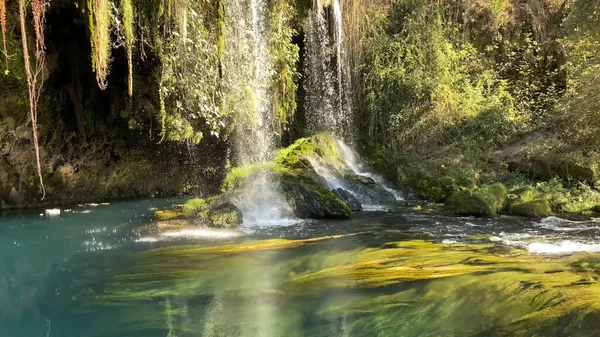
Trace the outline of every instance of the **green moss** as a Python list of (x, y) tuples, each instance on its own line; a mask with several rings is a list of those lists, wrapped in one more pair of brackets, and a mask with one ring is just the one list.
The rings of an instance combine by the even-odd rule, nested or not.
[(481, 188), (473, 190), (462, 190), (455, 193), (448, 199), (448, 204), (453, 207), (456, 214), (461, 215), (488, 216), (495, 216), (501, 212), (504, 209), (508, 192), (505, 186), (501, 184), (492, 184), (483, 186)]
[(266, 162), (260, 163), (246, 165), (233, 168), (227, 175), (222, 185), (221, 192), (228, 192), (241, 187), (249, 178), (261, 173), (269, 173), (267, 174), (275, 173), (276, 169), (275, 163), (271, 162)]
[(155, 216), (158, 220), (165, 221), (177, 219), (185, 217), (185, 213), (181, 211), (175, 210), (160, 210), (155, 212)]
[(338, 169), (344, 169), (345, 165), (341, 162), (339, 153), (333, 137), (327, 134), (321, 133), (308, 138), (301, 138), (288, 147), (277, 151), (275, 155), (275, 162), (278, 167), (290, 170), (299, 169), (305, 169), (309, 167), (314, 171), (306, 158), (319, 158), (325, 160), (326, 163)]
[(431, 164), (424, 163), (421, 159), (411, 158), (407, 164), (411, 167), (405, 169), (398, 168), (399, 172), (406, 170), (406, 173), (401, 174), (400, 181), (405, 184), (415, 189), (423, 195), (426, 199), (436, 202), (444, 202), (457, 191), (465, 189), (470, 189), (476, 186), (473, 180), (461, 172), (454, 171), (443, 168), (437, 169), (428, 166)]
[(222, 228), (233, 228), (239, 226), (243, 221), (243, 216), (240, 210), (236, 206), (229, 202), (218, 205), (212, 208), (208, 212), (207, 217), (211, 225), (215, 227)]
[(455, 193), (448, 199), (448, 204), (454, 209), (454, 213), (458, 215), (488, 216), (491, 215), (490, 207), (482, 200), (474, 195), (472, 191), (467, 190), (463, 190)]
[(513, 215), (517, 215), (531, 217), (546, 217), (551, 215), (552, 211), (551, 206), (549, 201), (545, 199), (539, 199), (535, 200), (526, 202), (520, 202), (512, 204), (509, 208), (508, 213)]
[(197, 198), (196, 199), (192, 199), (186, 202), (182, 209), (184, 215), (188, 217), (196, 215), (207, 210), (211, 203), (205, 199), (201, 199)]
[(509, 205), (529, 202), (539, 200), (546, 200), (549, 202), (552, 212), (560, 214), (577, 213), (589, 213), (591, 208), (600, 203), (600, 192), (585, 184), (580, 183), (570, 188), (565, 187), (561, 181), (554, 179), (550, 181), (538, 183), (534, 185), (526, 185), (513, 190), (509, 193)]

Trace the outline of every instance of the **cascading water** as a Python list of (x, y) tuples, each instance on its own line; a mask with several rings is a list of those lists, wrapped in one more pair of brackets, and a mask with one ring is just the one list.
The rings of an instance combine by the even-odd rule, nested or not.
[[(225, 57), (224, 64), (230, 95), (228, 106), (236, 115), (237, 124), (234, 137), (236, 165), (248, 165), (265, 163), (271, 159), (274, 148), (274, 137), (272, 103), (269, 91), (272, 86), (271, 79), (272, 70), (268, 52), (268, 0), (225, 0)], [(288, 216), (288, 208), (279, 192), (279, 184), (266, 171), (259, 173), (244, 186), (244, 192), (233, 200), (241, 210), (244, 216), (244, 224), (249, 225), (277, 224)]]
[(341, 140), (336, 141), (340, 157), (345, 164), (355, 173), (359, 175), (368, 177), (372, 179), (379, 184), (386, 190), (392, 194), (398, 200), (404, 200), (404, 196), (397, 190), (392, 188), (389, 183), (384, 178), (368, 169), (367, 165), (361, 160), (353, 149)]
[[(342, 9), (339, 0), (333, 0), (331, 8), (333, 19), (333, 33), (329, 28), (328, 20), (329, 10), (323, 10), (323, 5), (318, 1), (309, 12), (304, 24), (305, 36), (305, 64), (304, 68), (305, 80), (304, 86), (306, 94), (304, 109), (307, 117), (307, 128), (309, 133), (316, 133), (325, 131), (346, 139), (351, 139), (353, 134), (351, 119), (352, 114), (351, 101), (351, 83), (344, 48), (344, 37)], [(333, 38), (334, 48), (331, 47)]]
[(235, 157), (239, 165), (264, 162), (268, 160), (273, 150), (273, 144), (272, 115), (269, 91), (271, 66), (268, 59), (267, 42), (267, 24), (268, 16), (266, 0), (232, 0), (224, 2), (225, 10), (225, 55), (224, 66), (229, 93), (227, 107), (236, 114)]

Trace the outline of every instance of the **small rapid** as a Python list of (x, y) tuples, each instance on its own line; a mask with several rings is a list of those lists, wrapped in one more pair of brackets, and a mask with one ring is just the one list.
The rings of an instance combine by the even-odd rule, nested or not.
[(368, 166), (351, 147), (341, 140), (337, 139), (336, 142), (342, 160), (355, 174), (368, 177), (372, 179), (393, 195), (398, 200), (404, 200), (404, 195), (399, 191), (397, 189), (393, 188), (391, 183), (381, 176), (372, 171)]
[(445, 216), (409, 214), (407, 218), (409, 223), (415, 223), (407, 230), (412, 233), (422, 234), (445, 243), (451, 244), (456, 243), (489, 242), (507, 247), (526, 250), (533, 254), (546, 255), (566, 255), (578, 253), (589, 253), (600, 252), (600, 220), (596, 219), (581, 221), (575, 221), (554, 217), (549, 217), (541, 219), (532, 219), (504, 216), (496, 218), (484, 219), (465, 217), (453, 217)]

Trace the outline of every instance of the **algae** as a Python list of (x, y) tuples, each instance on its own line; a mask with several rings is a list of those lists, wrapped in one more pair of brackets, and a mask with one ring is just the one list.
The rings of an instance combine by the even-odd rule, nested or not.
[[(160, 248), (134, 254), (128, 262), (130, 266), (110, 278), (103, 293), (87, 300), (90, 306), (108, 306), (117, 310), (126, 310), (136, 303), (154, 299), (171, 302), (169, 312), (177, 317), (186, 304), (198, 299), (218, 297), (234, 315), (220, 321), (230, 327), (232, 319), (251, 309), (261, 299), (282, 305), (271, 315), (283, 318), (293, 306), (294, 319), (279, 327), (281, 333), (294, 330), (300, 319), (297, 315), (313, 315), (319, 323), (348, 318), (347, 331), (359, 336), (368, 335), (394, 336), (398, 334), (435, 336), (444, 335), (449, 329), (462, 336), (517, 336), (548, 335), (560, 329), (570, 336), (585, 336), (598, 328), (597, 316), (600, 311), (600, 282), (598, 278), (599, 259), (597, 255), (582, 255), (554, 258), (533, 255), (525, 251), (500, 247), (490, 243), (468, 244), (444, 244), (420, 240), (391, 242), (378, 247), (356, 247), (340, 248), (362, 234), (301, 240), (274, 239), (206, 246), (183, 246)], [(121, 324), (125, 327), (161, 319), (159, 313), (148, 312), (143, 315), (123, 316)], [(182, 326), (174, 323), (174, 328), (194, 334), (205, 328), (204, 324)], [(317, 324), (310, 335), (327, 336), (326, 325)], [(200, 314), (197, 322), (204, 322), (208, 318)]]

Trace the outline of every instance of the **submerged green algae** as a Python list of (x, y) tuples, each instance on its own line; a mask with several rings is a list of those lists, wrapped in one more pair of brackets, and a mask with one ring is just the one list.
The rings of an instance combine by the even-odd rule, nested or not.
[(311, 336), (331, 336), (331, 329), (341, 329), (340, 321), (348, 336), (513, 336), (554, 335), (560, 328), (569, 336), (587, 336), (600, 327), (597, 318), (600, 313), (600, 256), (588, 254), (552, 258), (533, 255), (525, 251), (500, 247), (488, 243), (451, 245), (419, 240), (392, 242), (375, 247), (366, 247), (356, 243), (363, 234), (303, 240), (274, 239), (204, 246), (180, 246), (161, 248), (132, 254), (127, 267), (109, 279), (102, 294), (92, 299), (87, 305), (109, 306), (125, 313), (143, 303), (155, 306), (159, 303), (169, 303), (169, 311), (151, 311), (118, 317), (123, 330), (149, 322), (148, 328), (156, 326), (155, 319), (165, 323), (165, 312), (172, 316), (174, 331), (183, 336), (209, 331), (208, 335), (225, 336), (214, 331), (228, 331), (229, 336), (260, 336), (261, 326), (271, 324), (270, 336), (293, 336), (306, 319), (311, 321)]

